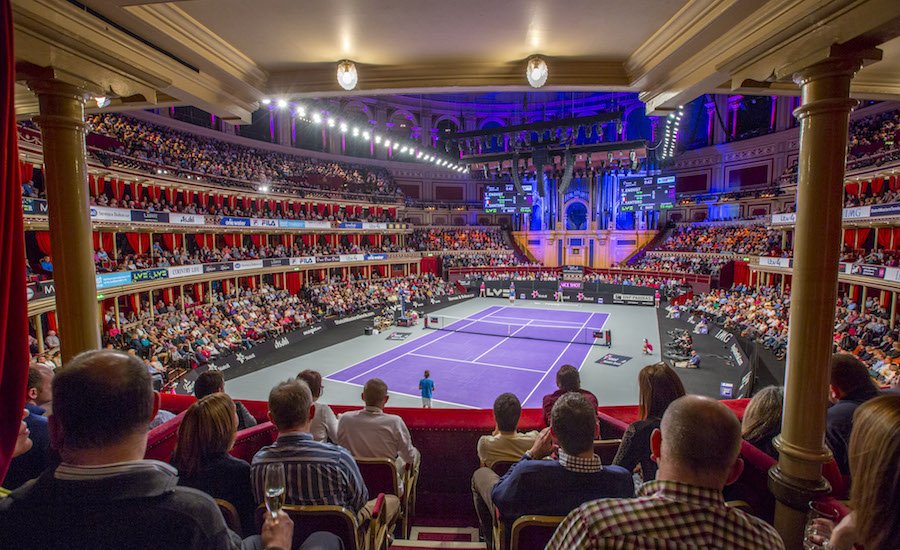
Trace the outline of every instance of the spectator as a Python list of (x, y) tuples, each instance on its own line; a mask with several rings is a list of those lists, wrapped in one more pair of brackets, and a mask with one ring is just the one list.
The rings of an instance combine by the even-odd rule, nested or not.
[[(593, 406), (595, 411), (599, 407), (597, 397), (589, 391), (582, 389), (580, 385), (580, 375), (578, 370), (572, 365), (562, 365), (556, 375), (556, 382), (558, 390), (553, 393), (544, 396), (542, 400), (543, 421), (545, 426), (550, 426), (551, 413), (555, 403), (562, 395), (571, 392), (576, 392), (581, 394)], [(599, 439), (600, 435), (599, 426), (599, 417), (597, 417), (594, 439)]]
[(12, 460), (3, 483), (4, 487), (11, 490), (17, 488), (29, 480), (37, 477), (51, 465), (49, 425), (44, 406), (51, 402), (52, 396), (51, 386), (54, 372), (45, 366), (30, 366), (27, 383), (25, 408), (29, 413), (24, 419), (32, 444), (29, 450)]
[[(209, 395), (216, 393), (224, 393), (224, 376), (221, 371), (215, 370), (207, 370), (199, 375), (195, 382), (194, 389), (194, 395), (199, 400)], [(236, 411), (238, 419), (237, 431), (243, 430), (257, 425), (257, 421), (240, 401), (233, 401)]]
[[(251, 479), (256, 502), (264, 503), (264, 487), (265, 465), (280, 462), (285, 465), (286, 479), (295, 481), (286, 487), (285, 496), (287, 504), (309, 505), (332, 505), (343, 506), (356, 513), (359, 525), (365, 529), (372, 516), (375, 500), (368, 500), (368, 492), (357, 465), (349, 451), (340, 446), (315, 441), (309, 431), (315, 410), (311, 392), (305, 382), (298, 380), (289, 380), (274, 386), (269, 395), (269, 418), (278, 430), (278, 437), (273, 445), (267, 446), (258, 451), (251, 462)], [(399, 513), (400, 506), (399, 499), (393, 495), (385, 495), (385, 501), (388, 532), (392, 532)]]
[[(407, 468), (411, 468), (414, 478), (418, 472), (420, 457), (418, 450), (413, 446), (408, 428), (402, 418), (396, 415), (384, 413), (384, 408), (389, 398), (387, 385), (380, 379), (374, 378), (367, 381), (363, 389), (362, 398), (365, 404), (365, 409), (343, 413), (338, 423), (337, 443), (351, 452), (355, 458), (387, 458), (395, 461), (398, 474)], [(400, 487), (404, 489), (401, 482)]]
[(738, 550), (783, 549), (784, 545), (776, 530), (762, 520), (726, 506), (722, 493), (724, 487), (738, 478), (744, 468), (740, 457), (740, 424), (732, 411), (714, 399), (697, 396), (685, 396), (673, 402), (665, 412), (659, 429), (651, 435), (651, 448), (659, 466), (657, 480), (643, 484), (634, 499), (607, 499), (590, 502), (577, 508), (566, 517), (547, 546), (548, 550), (623, 548), (647, 549), (654, 548), (725, 548)]
[(320, 373), (316, 371), (307, 369), (298, 374), (297, 378), (306, 382), (312, 394), (315, 405), (315, 413), (313, 417), (310, 432), (316, 441), (325, 442), (329, 441), (337, 443), (338, 422), (337, 418), (331, 408), (328, 405), (317, 402), (323, 392), (322, 377)]
[(45, 339), (45, 345), (50, 348), (58, 348), (60, 345), (60, 341), (55, 330), (51, 330), (47, 332), (47, 336)]
[[(561, 396), (554, 405), (551, 418), (551, 428), (545, 428), (536, 439), (531, 449), (501, 478), (489, 468), (483, 467), (476, 471), (472, 480), (473, 499), (485, 541), (491, 541), (494, 505), (499, 510), (501, 519), (510, 524), (518, 517), (525, 515), (564, 515), (585, 502), (600, 498), (632, 496), (635, 490), (629, 471), (617, 466), (603, 466), (593, 451), (593, 442), (596, 419), (596, 407), (582, 395), (573, 392)], [(559, 439), (558, 460), (545, 460), (553, 451), (551, 432)]]
[(478, 440), (477, 451), (481, 466), (492, 467), (495, 462), (500, 461), (514, 462), (519, 460), (533, 445), (539, 432), (535, 431), (524, 433), (516, 431), (521, 414), (521, 403), (514, 393), (504, 393), (496, 398), (493, 405), (493, 411), (495, 422), (495, 430), (491, 435), (483, 436)]
[[(228, 529), (220, 512), (211, 497), (193, 489), (176, 486), (177, 472), (168, 464), (142, 459), (146, 448), (148, 426), (159, 405), (159, 396), (152, 390), (149, 374), (140, 360), (119, 352), (100, 350), (83, 353), (72, 359), (53, 382), (54, 413), (50, 418), (51, 436), (63, 459), (60, 465), (43, 473), (35, 482), (22, 487), (0, 502), (0, 528), (7, 546), (23, 550), (70, 547), (74, 541), (82, 548), (241, 548), (241, 539)], [(263, 546), (291, 547), (293, 524), (282, 512), (276, 520), (266, 516), (262, 539)], [(259, 547), (259, 539), (246, 541)]]
[(638, 379), (639, 399), (639, 420), (629, 425), (624, 434), (613, 463), (633, 472), (639, 465), (643, 481), (656, 479), (657, 463), (651, 458), (650, 435), (660, 427), (661, 420), (668, 406), (677, 399), (685, 395), (685, 389), (677, 373), (664, 362), (645, 366), (639, 373)]
[(783, 402), (784, 396), (783, 386), (768, 386), (753, 396), (744, 413), (742, 421), (742, 438), (777, 461), (778, 453), (773, 444), (773, 439), (781, 432)]
[(853, 483), (851, 489), (851, 506), (853, 510), (834, 530), (830, 542), (833, 550), (851, 550), (855, 547), (870, 550), (888, 550), (900, 548), (900, 516), (896, 505), (900, 498), (900, 423), (900, 395), (890, 394), (872, 399), (861, 405), (854, 414), (854, 427), (849, 447), (850, 467)]
[(849, 475), (848, 445), (851, 435), (854, 411), (864, 402), (877, 396), (879, 391), (872, 381), (865, 366), (858, 358), (846, 353), (838, 353), (833, 355), (831, 362), (830, 387), (832, 404), (827, 411), (825, 440), (833, 455), (842, 474)]
[(223, 392), (216, 392), (198, 400), (187, 409), (178, 429), (178, 438), (171, 462), (179, 471), (178, 485), (195, 488), (215, 498), (224, 500), (232, 504), (238, 512), (243, 533), (255, 532), (255, 505), (250, 482), (250, 464), (228, 454), (234, 443), (237, 430), (237, 415), (234, 401)]

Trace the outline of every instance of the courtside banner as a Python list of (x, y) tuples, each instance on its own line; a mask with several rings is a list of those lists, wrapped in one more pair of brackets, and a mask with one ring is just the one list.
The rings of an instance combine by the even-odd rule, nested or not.
[(317, 256), (315, 259), (315, 263), (338, 263), (341, 261), (339, 255), (329, 255), (327, 256)]
[(169, 213), (163, 212), (155, 212), (136, 210), (132, 210), (132, 221), (139, 222), (162, 223), (170, 223), (170, 217)]
[(259, 269), (263, 268), (263, 260), (247, 260), (245, 261), (239, 261), (233, 262), (233, 269), (236, 271), (254, 269)]
[(796, 222), (796, 213), (785, 213), (781, 214), (772, 214), (772, 224), (791, 224)]
[(289, 265), (293, 266), (304, 265), (311, 265), (316, 263), (317, 259), (314, 257), (291, 257), (289, 260)]
[(332, 224), (328, 221), (304, 221), (304, 228), (313, 229), (332, 229)]
[(873, 217), (896, 216), (900, 215), (900, 203), (895, 203), (893, 204), (880, 204), (867, 207), (870, 211), (870, 215)]
[(23, 213), (26, 215), (48, 215), (48, 204), (46, 200), (26, 197), (22, 199), (23, 201)]
[(269, 219), (251, 218), (251, 227), (261, 227), (274, 228), (278, 227), (278, 221), (273, 219)]
[(358, 262), (365, 261), (366, 258), (364, 254), (347, 254), (345, 255), (339, 255), (340, 262)]
[(300, 220), (277, 220), (277, 226), (281, 228), (290, 228), (301, 229), (306, 227), (305, 222)]
[(365, 254), (365, 261), (381, 261), (388, 260), (389, 256), (385, 253), (378, 253), (374, 254)]
[(362, 229), (365, 225), (361, 222), (342, 222), (339, 224), (339, 228), (352, 229)]
[(233, 263), (229, 262), (223, 262), (219, 263), (202, 264), (204, 273), (209, 273), (228, 272), (233, 271)]
[(132, 272), (118, 272), (114, 273), (105, 273), (96, 275), (96, 286), (97, 290), (108, 288), (121, 286), (130, 284), (132, 281)]
[(270, 259), (262, 259), (263, 267), (271, 267), (290, 266), (290, 258), (272, 258)]
[(132, 282), (136, 283), (141, 282), (145, 282), (168, 278), (168, 272), (167, 268), (153, 268), (155, 269), (150, 269), (131, 272)]

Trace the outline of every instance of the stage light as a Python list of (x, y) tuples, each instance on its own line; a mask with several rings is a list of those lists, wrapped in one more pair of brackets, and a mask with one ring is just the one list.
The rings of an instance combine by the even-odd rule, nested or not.
[(344, 60), (337, 65), (337, 79), (339, 84), (343, 89), (348, 91), (352, 90), (357, 86), (358, 80), (358, 73), (355, 65), (352, 61)]
[(271, 99), (269, 98), (264, 98), (260, 101), (263, 105), (267, 105), (271, 104)]
[(421, 159), (423, 155), (422, 151), (418, 152), (416, 157), (417, 159)]
[(334, 127), (335, 125), (335, 119), (333, 118), (329, 118), (327, 121), (327, 125), (330, 127)]
[(305, 107), (301, 105), (296, 108), (296, 112), (297, 116), (301, 117), (305, 117), (306, 115), (306, 109)]
[(339, 128), (340, 132), (342, 133), (346, 133), (348, 129), (348, 127), (346, 123), (345, 122), (341, 122)]
[(287, 108), (288, 104), (287, 100), (283, 99), (278, 99), (277, 104), (278, 108), (282, 109)]
[(527, 60), (526, 75), (527, 79), (530, 85), (535, 88), (541, 88), (546, 82), (549, 72), (547, 64), (543, 58), (539, 56), (532, 56)]
[(388, 148), (391, 146), (391, 140), (388, 139), (384, 141), (384, 145), (387, 149)]
[(408, 148), (407, 146), (403, 146), (400, 150), (401, 153), (403, 153), (407, 152)]
[(322, 122), (322, 118), (321, 114), (317, 113), (312, 114), (312, 119), (315, 124), (321, 124)]
[(375, 137), (375, 143), (381, 144), (382, 138), (380, 135), (376, 134)]
[(370, 138), (370, 133), (367, 131), (363, 131), (362, 135), (364, 139), (368, 141)]
[(400, 146), (399, 142), (394, 142), (393, 145), (393, 149), (396, 150), (400, 147)]
[(357, 127), (353, 127), (352, 131), (352, 135), (354, 136), (358, 136), (359, 134), (359, 128)]
[(670, 113), (668, 116), (669, 119), (674, 119), (675, 117), (675, 113)]

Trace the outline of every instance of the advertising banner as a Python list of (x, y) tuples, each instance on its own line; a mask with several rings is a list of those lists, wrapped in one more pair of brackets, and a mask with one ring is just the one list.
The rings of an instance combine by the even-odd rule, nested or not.
[(204, 271), (203, 265), (199, 264), (194, 265), (174, 266), (167, 268), (169, 278), (175, 278), (198, 275), (202, 275)]
[(278, 221), (273, 219), (269, 219), (251, 218), (251, 227), (259, 227), (274, 228), (278, 227)]
[(362, 229), (377, 230), (385, 230), (390, 228), (389, 224), (381, 222), (363, 222), (361, 225)]
[(36, 300), (44, 298), (49, 298), (55, 296), (55, 285), (53, 281), (44, 281), (28, 284), (26, 288), (27, 298), (28, 301)]
[(263, 260), (247, 260), (245, 261), (241, 261), (233, 262), (233, 268), (235, 271), (244, 270), (255, 269), (259, 269), (263, 267)]
[(871, 217), (870, 206), (861, 206), (863, 207), (844, 208), (842, 212), (842, 219), (853, 219), (866, 218)]
[(304, 228), (311, 229), (329, 229), (332, 227), (331, 222), (327, 221), (317, 221), (304, 221)]
[(188, 214), (170, 213), (169, 216), (170, 223), (178, 225), (204, 225), (206, 222), (205, 216), (197, 214)]
[(26, 197), (22, 199), (23, 203), (23, 213), (26, 215), (48, 215), (48, 204), (46, 200)]
[(213, 273), (233, 271), (233, 264), (230, 262), (223, 262), (220, 263), (203, 264), (204, 273)]
[(262, 259), (263, 267), (269, 267), (290, 266), (290, 258), (272, 258), (270, 259)]
[(132, 283), (132, 272), (118, 272), (114, 273), (105, 273), (96, 275), (96, 286), (97, 290), (126, 285)]
[(785, 268), (790, 268), (792, 264), (792, 260), (790, 258), (770, 257), (759, 257), (759, 265), (763, 266)]
[(336, 255), (330, 255), (328, 256), (317, 256), (315, 259), (315, 263), (340, 263), (340, 256)]
[(133, 283), (145, 282), (168, 278), (168, 268), (155, 268), (153, 269), (149, 269), (131, 272)]
[(301, 220), (277, 220), (277, 226), (281, 228), (288, 228), (301, 229), (306, 227), (305, 222)]
[(340, 255), (339, 258), (340, 262), (358, 262), (365, 261), (365, 254), (347, 254), (345, 255)]
[[(583, 284), (581, 289), (563, 289), (563, 301), (650, 306), (655, 306), (655, 288), (627, 285), (617, 285), (589, 282)], [(515, 290), (518, 297), (523, 300), (555, 300), (559, 282), (555, 281), (514, 281)], [(510, 281), (485, 281), (487, 297), (509, 297)], [(471, 279), (466, 281), (460, 281), (473, 293), (477, 292), (481, 280)]]
[(170, 214), (165, 212), (153, 212), (137, 210), (132, 210), (132, 221), (139, 222), (169, 223), (170, 223)]
[(339, 224), (339, 228), (348, 229), (362, 229), (364, 224), (361, 222), (342, 222)]
[(883, 279), (885, 278), (886, 268), (882, 266), (859, 264), (851, 264), (850, 269), (850, 274), (874, 278)]
[(223, 217), (219, 220), (220, 225), (232, 227), (249, 227), (251, 222), (249, 218)]
[(895, 203), (893, 204), (881, 204), (869, 206), (870, 212), (870, 216), (875, 217), (895, 216), (900, 215), (900, 203)]
[(365, 261), (381, 261), (388, 260), (388, 253), (377, 253), (375, 254), (365, 254)]
[(785, 213), (781, 214), (772, 214), (772, 224), (792, 224), (796, 222), (796, 213)]
[(96, 206), (91, 206), (90, 209), (91, 218), (95, 220), (106, 221), (115, 221), (132, 222), (132, 210)]
[(293, 257), (289, 259), (289, 265), (293, 266), (302, 265), (308, 265), (315, 264), (317, 260), (315, 257)]

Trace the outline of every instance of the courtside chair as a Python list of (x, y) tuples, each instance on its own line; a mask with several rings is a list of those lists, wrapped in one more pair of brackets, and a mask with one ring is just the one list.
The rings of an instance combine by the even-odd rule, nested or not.
[(608, 465), (612, 464), (615, 457), (621, 444), (622, 439), (600, 439), (593, 442), (594, 452), (601, 460), (601, 464)]
[(543, 550), (552, 537), (557, 528), (566, 516), (552, 516), (528, 515), (520, 517), (515, 520), (511, 529), (509, 546), (510, 550)]
[(495, 461), (491, 466), (491, 468), (497, 475), (501, 477), (506, 474), (509, 470), (517, 461)]
[[(379, 494), (367, 530), (362, 532), (355, 512), (343, 506), (329, 505), (284, 505), (282, 509), (294, 522), (292, 548), (299, 547), (308, 536), (317, 531), (326, 531), (339, 537), (342, 541), (345, 550), (387, 550), (390, 544), (387, 537), (386, 512), (384, 505), (384, 494)], [(264, 519), (264, 514), (268, 513), (263, 503), (256, 510), (257, 526), (261, 529)]]
[(403, 491), (399, 485), (399, 474), (394, 460), (386, 458), (355, 458), (369, 494), (391, 494), (397, 496), (400, 501), (401, 538), (408, 538), (410, 530), (414, 508), (417, 477), (414, 473), (412, 465), (406, 464), (403, 474)]

